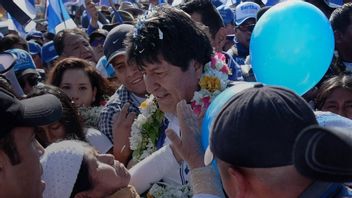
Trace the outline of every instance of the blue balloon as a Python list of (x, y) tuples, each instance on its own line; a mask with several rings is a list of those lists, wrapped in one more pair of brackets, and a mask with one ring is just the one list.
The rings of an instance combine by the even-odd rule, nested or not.
[(250, 47), (251, 61), (254, 73), (257, 81), (270, 85), (282, 86), (291, 89), (300, 95), (302, 95), (316, 85), (321, 79), (326, 72), (331, 62), (334, 50), (334, 38), (331, 26), (325, 15), (316, 7), (308, 3), (301, 1), (287, 1), (278, 4), (269, 9), (260, 19), (257, 23), (251, 36)]
[(206, 150), (209, 144), (209, 142), (211, 135), (212, 130), (211, 129), (217, 116), (229, 100), (231, 98), (236, 94), (246, 89), (253, 87), (256, 83), (240, 82), (236, 82), (236, 84), (226, 89), (221, 93), (213, 100), (208, 108), (202, 121), (201, 141), (203, 150)]

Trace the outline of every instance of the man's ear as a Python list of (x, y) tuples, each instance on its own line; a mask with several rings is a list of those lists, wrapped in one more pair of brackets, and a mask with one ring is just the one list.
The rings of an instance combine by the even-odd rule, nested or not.
[(221, 52), (226, 40), (227, 32), (225, 28), (226, 27), (221, 27), (218, 31), (215, 36), (214, 44), (213, 48), (214, 47), (216, 52)]
[(228, 167), (227, 172), (230, 176), (229, 178), (232, 185), (230, 185), (234, 188), (230, 190), (234, 192), (230, 192), (233, 193), (236, 195), (236, 197), (241, 198), (246, 196), (246, 192), (248, 189), (247, 182), (246, 182), (244, 174), (235, 168), (231, 167)]

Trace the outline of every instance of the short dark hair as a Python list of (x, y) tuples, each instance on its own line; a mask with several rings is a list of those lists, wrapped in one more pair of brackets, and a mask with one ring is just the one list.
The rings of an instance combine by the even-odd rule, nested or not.
[(178, 5), (180, 9), (191, 15), (191, 14), (196, 13), (200, 14), (202, 19), (201, 18), (203, 24), (209, 27), (209, 30), (212, 37), (214, 39), (216, 34), (222, 26), (223, 27), (224, 27), (224, 23), (222, 18), (221, 16), (214, 5), (212, 4), (210, 0), (190, 0)]
[(332, 29), (335, 30), (339, 31), (343, 33), (347, 30), (348, 26), (351, 24), (352, 10), (352, 3), (348, 3), (346, 4), (345, 4), (340, 8), (335, 9), (332, 13), (330, 17), (330, 22), (332, 26)]
[(68, 34), (75, 34), (80, 35), (86, 39), (89, 44), (89, 38), (87, 34), (81, 30), (77, 28), (72, 28), (74, 29), (65, 29), (61, 31), (56, 34), (53, 40), (55, 49), (59, 56), (62, 55), (63, 51), (65, 46), (64, 47), (65, 36)]
[(48, 77), (47, 83), (55, 86), (59, 87), (61, 83), (63, 75), (66, 70), (73, 69), (81, 69), (86, 73), (89, 78), (92, 88), (96, 88), (97, 92), (96, 91), (96, 96), (94, 101), (91, 106), (100, 106), (102, 101), (104, 101), (104, 95), (110, 95), (111, 93), (111, 89), (112, 89), (109, 85), (107, 79), (101, 76), (101, 75), (90, 62), (87, 61), (82, 59), (73, 57), (68, 57), (70, 58), (65, 58), (55, 63), (54, 67), (51, 70)]
[(326, 100), (332, 93), (335, 89), (339, 88), (343, 88), (351, 91), (351, 95), (352, 93), (352, 73), (348, 72), (341, 73), (341, 74), (337, 76), (334, 76), (324, 81), (320, 87), (319, 87), (315, 102), (316, 104), (316, 108), (319, 110), (321, 110)]
[(15, 48), (19, 48), (24, 50), (28, 52), (29, 51), (27, 41), (18, 35), (16, 34), (9, 34), (0, 39), (0, 52), (6, 51), (6, 50)]
[(188, 68), (189, 64), (192, 59), (204, 65), (205, 63), (209, 62), (213, 51), (209, 40), (207, 36), (190, 18), (186, 13), (179, 9), (168, 6), (161, 7), (157, 6), (154, 10), (150, 12), (144, 20), (138, 22), (135, 31), (128, 34), (126, 40), (126, 53), (129, 64), (136, 64), (142, 71), (147, 63), (159, 63), (162, 56), (167, 62), (179, 67), (185, 72)]

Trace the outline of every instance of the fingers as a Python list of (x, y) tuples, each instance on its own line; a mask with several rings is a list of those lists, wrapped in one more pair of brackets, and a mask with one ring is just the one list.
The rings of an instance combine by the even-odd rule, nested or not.
[(180, 138), (177, 135), (172, 129), (166, 129), (165, 134), (166, 132), (167, 137), (170, 139), (171, 143), (171, 145), (175, 148), (173, 149), (180, 150), (182, 146), (182, 142)]
[(131, 104), (127, 103), (125, 104), (124, 104), (121, 110), (119, 115), (121, 115), (121, 117), (126, 118), (128, 114), (128, 110), (130, 105)]
[(185, 100), (181, 100), (177, 105), (177, 116), (179, 119), (182, 136), (181, 136), (182, 138), (184, 134), (188, 134), (190, 135), (193, 131), (193, 133), (199, 131), (199, 122), (193, 112), (190, 106), (190, 105), (187, 104)]
[(127, 120), (127, 122), (132, 124), (133, 123), (135, 119), (137, 114), (134, 112), (130, 112), (127, 116), (126, 122)]

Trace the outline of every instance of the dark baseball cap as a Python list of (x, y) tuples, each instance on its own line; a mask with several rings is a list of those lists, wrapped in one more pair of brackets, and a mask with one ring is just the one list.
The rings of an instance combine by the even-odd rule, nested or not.
[(318, 126), (312, 126), (303, 130), (297, 138), (295, 143), (293, 155), (295, 167), (301, 174), (312, 179), (331, 182), (352, 182), (352, 137), (351, 128), (348, 129), (344, 128), (325, 128)]
[(121, 24), (112, 29), (108, 34), (104, 43), (104, 54), (106, 57), (108, 61), (108, 63), (110, 63), (112, 59), (119, 55), (124, 54), (125, 54), (126, 48), (124, 41), (128, 33), (133, 31), (134, 30), (134, 26), (133, 25), (125, 24)]
[(206, 149), (205, 162), (207, 164), (212, 161), (210, 158), (214, 156), (221, 160), (238, 167), (257, 168), (269, 168), (290, 165), (294, 164), (292, 155), (294, 143), (296, 138), (303, 129), (309, 126), (318, 124), (311, 108), (305, 100), (291, 91), (282, 87), (265, 86), (261, 84), (254, 84), (253, 87), (244, 90), (230, 97), (219, 112), (214, 119), (214, 123), (211, 129), (210, 149)]
[(13, 94), (6, 90), (0, 87), (0, 119), (2, 123), (0, 133), (0, 138), (4, 137), (9, 133), (16, 127), (25, 126), (37, 126), (49, 124), (55, 122), (61, 118), (62, 111), (62, 107), (61, 103), (57, 97), (53, 95), (49, 94), (21, 100), (18, 100)]

